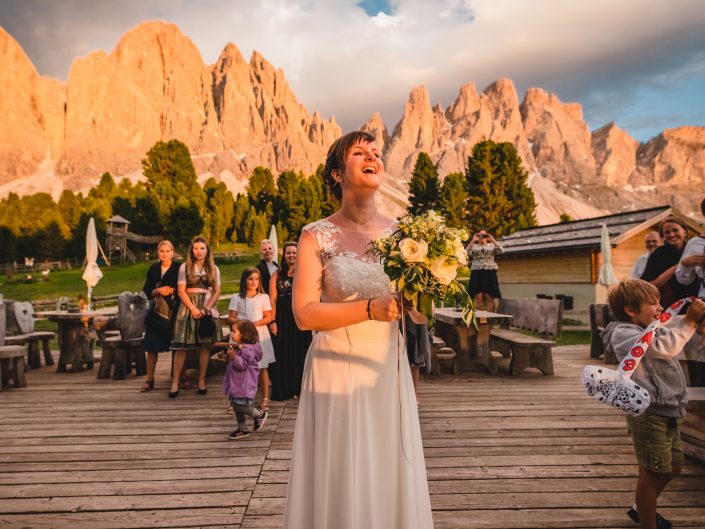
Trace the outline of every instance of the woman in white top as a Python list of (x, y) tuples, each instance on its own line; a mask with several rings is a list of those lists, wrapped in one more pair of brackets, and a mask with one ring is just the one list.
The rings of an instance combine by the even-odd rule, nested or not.
[(492, 235), (484, 230), (479, 230), (473, 237), (467, 248), (468, 255), (472, 258), (469, 291), (476, 309), (480, 309), (482, 304), (486, 303), (486, 310), (491, 311), (495, 310), (494, 300), (501, 298), (497, 275), (497, 267), (494, 257), (503, 253), (503, 248)]
[(294, 315), (299, 329), (317, 331), (306, 357), (300, 398), (296, 420), (284, 523), (284, 529), (432, 529), (433, 525), (417, 408), (409, 364), (397, 320), (400, 314), (398, 300), (379, 260), (369, 256), (370, 241), (394, 231), (396, 223), (378, 211), (375, 202), (375, 194), (384, 177), (384, 166), (373, 136), (358, 130), (339, 138), (329, 150), (323, 174), (324, 180), (335, 196), (342, 199), (341, 208), (329, 217), (305, 226), (299, 241), (292, 302)]
[(270, 381), (267, 366), (276, 361), (271, 337), (267, 325), (273, 321), (271, 301), (268, 295), (264, 293), (259, 270), (255, 267), (248, 267), (242, 273), (240, 283), (240, 294), (232, 297), (229, 307), (229, 320), (232, 324), (236, 320), (245, 319), (254, 323), (257, 329), (259, 337), (259, 343), (263, 353), (262, 359), (259, 363), (260, 371), (260, 382), (262, 389), (262, 410), (269, 410), (270, 404)]

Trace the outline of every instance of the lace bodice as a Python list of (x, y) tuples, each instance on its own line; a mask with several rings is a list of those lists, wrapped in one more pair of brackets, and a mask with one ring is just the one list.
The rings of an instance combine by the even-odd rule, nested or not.
[(382, 232), (374, 233), (346, 229), (334, 224), (327, 219), (322, 219), (304, 227), (303, 229), (315, 237), (320, 250), (320, 258), (323, 266), (321, 296), (322, 302), (338, 302), (374, 298), (389, 292), (391, 288), (391, 283), (378, 259), (367, 254), (368, 246), (373, 239), (390, 234), (393, 225)]

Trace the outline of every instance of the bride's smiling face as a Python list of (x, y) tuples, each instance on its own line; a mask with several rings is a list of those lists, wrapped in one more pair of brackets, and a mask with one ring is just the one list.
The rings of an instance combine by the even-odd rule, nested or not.
[(384, 170), (384, 165), (381, 158), (381, 153), (377, 147), (375, 142), (358, 142), (350, 148), (346, 156), (344, 172), (341, 185), (344, 188), (354, 189), (357, 188), (368, 188), (377, 189), (381, 183)]

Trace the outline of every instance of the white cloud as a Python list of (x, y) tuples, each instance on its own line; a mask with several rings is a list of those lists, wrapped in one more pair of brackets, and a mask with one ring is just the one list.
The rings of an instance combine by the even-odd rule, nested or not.
[(474, 81), (480, 89), (502, 76), (514, 79), (520, 95), (527, 86), (540, 86), (556, 92), (563, 99), (585, 102), (588, 118), (592, 107), (609, 92), (616, 113), (638, 95), (637, 84), (661, 84), (663, 91), (678, 78), (681, 83), (702, 75), (705, 64), (705, 10), (700, 0), (585, 0), (579, 1), (525, 0), (394, 0), (391, 13), (368, 16), (355, 0), (248, 1), (204, 0), (197, 2), (182, 0), (122, 1), (119, 8), (112, 2), (66, 0), (74, 10), (35, 0), (4, 0), (0, 15), (5, 20), (8, 8), (27, 9), (26, 5), (42, 6), (31, 14), (35, 24), (49, 26), (48, 36), (30, 54), (34, 60), (42, 53), (52, 57), (51, 65), (56, 63), (60, 48), (112, 49), (118, 37), (141, 20), (160, 18), (175, 22), (199, 46), (206, 61), (213, 63), (227, 42), (234, 42), (246, 57), (255, 49), (276, 66), (283, 69), (295, 93), (310, 111), (319, 110), (323, 116), (335, 115), (347, 129), (359, 126), (375, 111), (380, 111), (391, 129), (396, 124), (411, 87), (425, 84), (433, 101), (450, 104), (464, 82)]
[(379, 13), (371, 18), (372, 22), (378, 27), (383, 29), (385, 28), (398, 27), (401, 21), (399, 17), (395, 16), (388, 15), (380, 11)]

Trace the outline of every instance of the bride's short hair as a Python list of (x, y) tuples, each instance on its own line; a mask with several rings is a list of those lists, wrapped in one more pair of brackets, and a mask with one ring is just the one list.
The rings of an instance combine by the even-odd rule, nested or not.
[(358, 130), (346, 134), (337, 139), (329, 148), (322, 176), (325, 183), (333, 195), (339, 200), (342, 198), (342, 190), (339, 184), (331, 174), (335, 171), (341, 172), (344, 170), (346, 153), (354, 146), (359, 143), (368, 143), (376, 141), (375, 136), (370, 133)]

